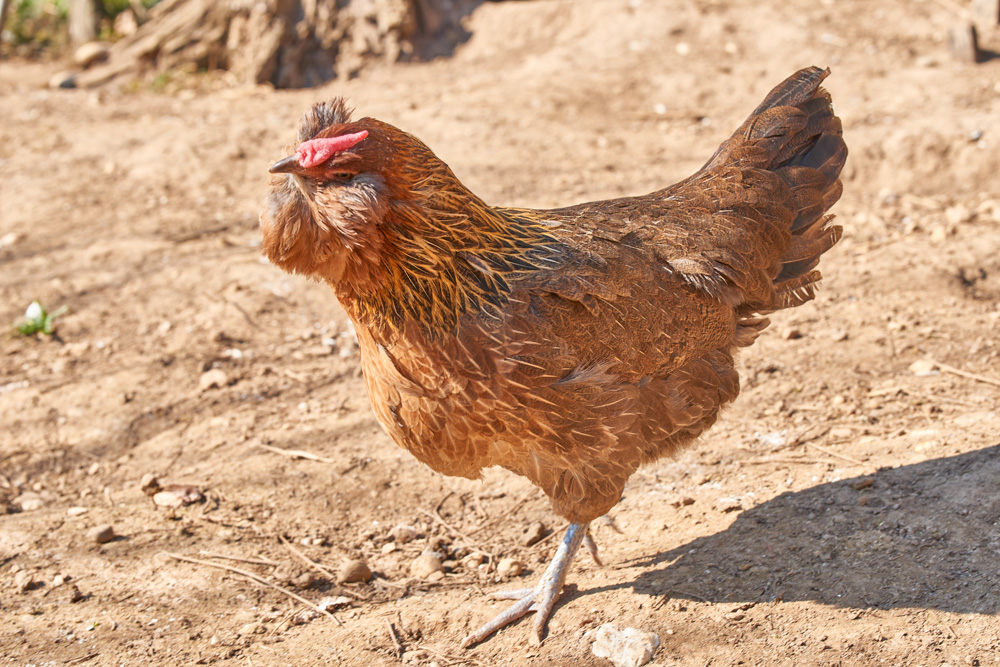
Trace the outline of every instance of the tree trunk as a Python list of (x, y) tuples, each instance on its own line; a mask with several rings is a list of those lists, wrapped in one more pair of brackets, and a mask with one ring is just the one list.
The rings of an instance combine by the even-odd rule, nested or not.
[(94, 41), (97, 35), (97, 28), (98, 20), (94, 0), (70, 0), (68, 9), (69, 29), (70, 40), (75, 47), (84, 43)]
[[(338, 76), (349, 77), (371, 60), (394, 61), (419, 56), (419, 51), (444, 40), (451, 43), (448, 52), (469, 35), (460, 27), (461, 19), (483, 0), (226, 0), (164, 0), (151, 9), (148, 21), (133, 34), (113, 45), (108, 63), (80, 74), (77, 85), (94, 86), (113, 80), (188, 68), (229, 70), (240, 82), (251, 84), (269, 83), (280, 88), (317, 86)], [(424, 30), (429, 7), (433, 11), (433, 30)]]

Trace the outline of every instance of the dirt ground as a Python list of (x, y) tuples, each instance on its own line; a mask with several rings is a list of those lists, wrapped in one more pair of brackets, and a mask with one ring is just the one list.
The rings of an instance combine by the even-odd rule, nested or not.
[[(0, 657), (4, 665), (560, 665), (608, 665), (592, 655), (590, 632), (606, 622), (659, 634), (655, 665), (1000, 665), (1000, 387), (971, 376), (1000, 377), (1000, 58), (972, 66), (950, 58), (945, 29), (957, 20), (951, 3), (910, 0), (676, 2), (540, 0), (483, 4), (468, 18), (471, 37), (449, 60), (373, 68), (357, 78), (313, 90), (228, 89), (207, 78), (167, 92), (45, 89), (58, 65), (0, 62), (0, 323), (14, 322), (32, 299), (71, 309), (58, 320), (58, 339), (3, 337), (0, 344), (0, 605)], [(325, 287), (281, 273), (260, 258), (257, 220), (268, 164), (286, 154), (299, 115), (316, 99), (347, 95), (359, 111), (399, 125), (427, 141), (471, 188), (492, 203), (546, 207), (650, 191), (691, 174), (781, 78), (812, 63), (833, 68), (829, 83), (851, 152), (838, 214), (846, 238), (823, 260), (824, 283), (816, 302), (782, 314), (742, 359), (744, 392), (714, 430), (681, 456), (643, 469), (632, 478), (610, 524), (595, 529), (606, 566), (579, 557), (542, 646), (529, 645), (530, 624), (522, 622), (467, 651), (458, 641), (500, 608), (482, 593), (532, 583), (551, 554), (564, 525), (527, 481), (497, 469), (478, 482), (441, 477), (389, 442), (371, 415), (347, 318)], [(139, 487), (148, 474), (202, 491), (206, 500), (176, 509), (158, 506)], [(240, 574), (173, 558), (169, 553), (243, 569), (310, 600), (343, 596), (331, 619)], [(307, 564), (282, 541), (335, 573), (346, 559), (363, 558), (375, 573), (371, 583), (342, 585)], [(445, 576), (413, 577), (409, 564), (426, 549), (445, 553)], [(501, 581), (494, 564), (507, 556), (524, 564), (524, 573)], [(526, 547), (523, 533), (537, 521), (550, 537)], [(116, 538), (99, 545), (88, 531), (111, 523)], [(292, 458), (283, 449), (304, 450), (315, 458)]]

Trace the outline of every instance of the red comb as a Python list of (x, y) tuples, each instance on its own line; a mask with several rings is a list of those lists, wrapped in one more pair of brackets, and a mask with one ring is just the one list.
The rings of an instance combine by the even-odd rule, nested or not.
[(313, 139), (302, 143), (297, 147), (296, 154), (299, 165), (304, 168), (309, 168), (323, 163), (336, 153), (350, 148), (367, 137), (369, 132), (363, 130), (356, 133), (346, 134), (334, 137)]

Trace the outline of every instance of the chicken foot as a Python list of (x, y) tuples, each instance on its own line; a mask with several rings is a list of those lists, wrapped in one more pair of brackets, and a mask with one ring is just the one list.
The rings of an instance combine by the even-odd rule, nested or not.
[(516, 603), (469, 635), (462, 642), (462, 647), (466, 648), (483, 640), (501, 628), (517, 620), (532, 611), (537, 611), (534, 627), (536, 641), (540, 643), (554, 605), (560, 596), (572, 559), (582, 543), (586, 542), (588, 550), (596, 558), (596, 547), (588, 531), (588, 524), (573, 523), (569, 526), (561, 543), (547, 568), (535, 588), (494, 593), (492, 597), (500, 599), (517, 599)]

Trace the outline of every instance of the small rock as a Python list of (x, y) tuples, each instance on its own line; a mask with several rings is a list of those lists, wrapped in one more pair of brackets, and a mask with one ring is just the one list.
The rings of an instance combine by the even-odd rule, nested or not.
[(37, 583), (30, 572), (23, 570), (16, 573), (13, 580), (14, 586), (18, 592), (23, 593), (36, 587)]
[(520, 575), (523, 570), (523, 565), (520, 561), (509, 557), (507, 557), (500, 560), (497, 566), (497, 574), (504, 578), (514, 577)]
[(980, 61), (980, 50), (978, 46), (978, 35), (975, 26), (968, 22), (953, 26), (949, 29), (948, 38), (948, 43), (949, 49), (954, 57), (960, 61), (970, 64), (974, 64)]
[(338, 573), (337, 580), (337, 584), (352, 583), (363, 583), (368, 581), (372, 578), (372, 573), (367, 563), (363, 560), (348, 560), (343, 563)]
[(958, 204), (948, 207), (945, 211), (945, 218), (950, 224), (955, 225), (968, 222), (972, 220), (974, 214), (968, 207), (962, 204)]
[(76, 49), (73, 56), (75, 63), (81, 67), (86, 68), (107, 58), (109, 50), (109, 46), (101, 42), (92, 41), (83, 44)]
[(485, 555), (481, 552), (474, 552), (469, 554), (462, 559), (462, 565), (464, 569), (472, 571), (478, 568), (485, 560)]
[(780, 447), (786, 444), (787, 440), (785, 432), (779, 431), (775, 431), (765, 433), (755, 432), (754, 437), (758, 443), (774, 448)]
[(259, 623), (255, 622), (251, 622), (244, 625), (237, 630), (238, 635), (243, 636), (247, 636), (261, 633), (263, 630), (263, 626)]
[(909, 367), (909, 371), (913, 374), (919, 377), (938, 375), (937, 364), (932, 360), (923, 359), (913, 362)]
[(69, 580), (69, 576), (59, 574), (54, 577), (52, 583), (53, 587), (60, 586), (65, 583)]
[(204, 500), (204, 495), (195, 487), (188, 485), (170, 485), (163, 490), (153, 494), (152, 498), (154, 503), (158, 506), (172, 508), (177, 508)]
[(849, 339), (849, 334), (847, 330), (841, 329), (835, 329), (829, 332), (830, 338), (833, 342), (841, 342), (845, 341)]
[(719, 501), (718, 510), (724, 513), (728, 513), (736, 511), (740, 511), (743, 509), (740, 500), (736, 498), (724, 498)]
[(199, 387), (201, 391), (206, 391), (210, 389), (225, 387), (228, 383), (228, 377), (224, 371), (216, 368), (208, 370), (201, 375), (199, 381)]
[(62, 599), (70, 603), (75, 603), (80, 601), (84, 599), (84, 595), (75, 584), (71, 584), (68, 589), (67, 593)]
[(395, 551), (397, 547), (395, 542), (387, 542), (381, 547), (381, 551), (382, 555), (387, 555)]
[(434, 583), (439, 581), (443, 579), (445, 575), (443, 571), (436, 571), (429, 574), (425, 579), (426, 581)]
[(328, 612), (332, 612), (342, 607), (350, 605), (351, 599), (345, 596), (338, 596), (336, 597), (328, 596), (321, 599), (317, 604), (318, 607), (323, 610)]
[(417, 535), (416, 529), (412, 526), (404, 524), (399, 524), (390, 531), (390, 536), (397, 544), (405, 544), (414, 540)]
[(115, 537), (115, 533), (111, 524), (103, 524), (90, 529), (87, 533), (87, 538), (99, 544), (104, 544), (112, 541)]
[(13, 504), (19, 507), (21, 511), (33, 511), (39, 509), (44, 505), (44, 501), (39, 494), (32, 492), (26, 492), (13, 499)]
[(443, 571), (443, 565), (441, 560), (437, 555), (425, 553), (419, 556), (412, 561), (410, 567), (410, 572), (412, 576), (425, 579), (435, 572), (439, 572)]
[(426, 661), (430, 654), (426, 651), (422, 649), (418, 649), (414, 650), (406, 651), (402, 654), (401, 661), (405, 664), (422, 664)]
[(605, 624), (598, 628), (594, 634), (592, 651), (595, 656), (609, 659), (617, 667), (640, 667), (650, 662), (660, 642), (659, 637), (654, 633), (641, 631), (634, 628), (627, 628), (621, 631), (611, 624)]
[(930, 238), (932, 242), (937, 243), (943, 242), (947, 239), (951, 232), (950, 228), (944, 225), (934, 225), (930, 232)]
[(829, 436), (834, 439), (839, 439), (850, 438), (853, 434), (853, 430), (848, 427), (834, 427), (829, 431)]
[(532, 546), (543, 538), (546, 532), (546, 528), (544, 524), (540, 522), (533, 522), (523, 531), (521, 538), (522, 543), (526, 546)]
[(74, 72), (62, 71), (53, 75), (50, 79), (48, 84), (50, 88), (59, 89), (71, 89), (76, 88), (76, 75)]
[(781, 333), (781, 337), (787, 340), (792, 340), (799, 339), (803, 337), (801, 330), (795, 327), (786, 327), (782, 329)]
[(89, 508), (83, 507), (72, 507), (67, 509), (67, 514), (69, 517), (73, 517), (81, 515), (87, 512)]
[(311, 588), (317, 581), (316, 576), (311, 572), (303, 572), (292, 579), (290, 583), (296, 588), (305, 590)]
[(148, 496), (153, 496), (161, 490), (161, 486), (157, 477), (151, 473), (145, 473), (141, 479), (140, 484), (140, 490)]

